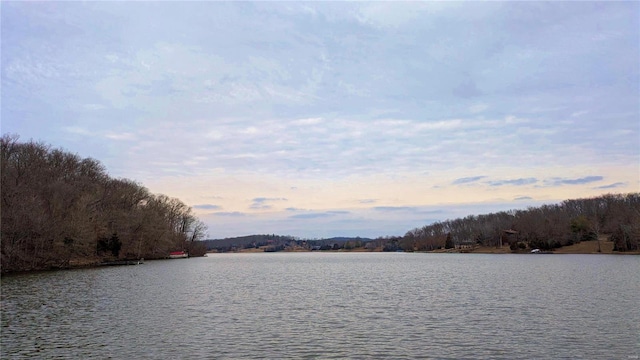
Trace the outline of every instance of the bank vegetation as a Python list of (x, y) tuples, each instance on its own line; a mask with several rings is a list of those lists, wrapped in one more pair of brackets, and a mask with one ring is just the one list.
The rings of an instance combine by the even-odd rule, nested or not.
[(0, 169), (1, 183), (1, 272), (5, 272), (60, 268), (126, 259), (149, 259), (164, 258), (172, 251), (187, 251), (193, 255), (204, 254), (206, 249), (200, 240), (205, 237), (206, 226), (193, 215), (192, 209), (178, 199), (159, 194), (152, 194), (142, 185), (132, 180), (110, 177), (101, 163), (93, 158), (83, 158), (75, 154), (36, 141), (20, 142), (18, 135), (3, 135), (0, 141), (1, 149)]
[(444, 248), (454, 248), (463, 249), (478, 246), (494, 247), (508, 246), (514, 251), (532, 249), (551, 250), (585, 241), (594, 241), (604, 238), (613, 242), (613, 250), (619, 252), (640, 251), (640, 192), (628, 194), (608, 194), (591, 198), (565, 200), (561, 203), (519, 210), (505, 211), (481, 215), (472, 215), (462, 218), (438, 222), (408, 231), (403, 237), (394, 240), (398, 249), (409, 250), (427, 251)]

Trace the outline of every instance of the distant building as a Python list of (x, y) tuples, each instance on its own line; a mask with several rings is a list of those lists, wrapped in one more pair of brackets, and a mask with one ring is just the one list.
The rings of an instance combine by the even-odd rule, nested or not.
[(475, 245), (475, 242), (471, 240), (465, 240), (467, 241), (462, 241), (458, 243), (455, 244), (455, 249), (473, 249)]

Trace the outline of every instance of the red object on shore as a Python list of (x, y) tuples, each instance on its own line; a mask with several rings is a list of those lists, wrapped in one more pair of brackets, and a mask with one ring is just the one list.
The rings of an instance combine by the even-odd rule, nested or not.
[(170, 252), (169, 257), (170, 258), (187, 258), (189, 254), (183, 251), (173, 251), (175, 252)]

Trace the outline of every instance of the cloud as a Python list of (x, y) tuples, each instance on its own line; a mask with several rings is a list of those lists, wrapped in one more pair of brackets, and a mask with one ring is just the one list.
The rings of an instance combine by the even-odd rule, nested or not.
[(220, 200), (224, 199), (224, 197), (217, 195), (203, 195), (205, 194), (201, 195), (201, 198), (206, 199), (211, 199)]
[[(514, 199), (514, 189), (538, 199), (593, 195), (595, 190), (620, 189), (635, 182), (639, 161), (637, 32), (639, 3), (635, 2), (574, 3), (554, 2), (541, 6), (534, 2), (492, 3), (413, 2), (400, 4), (375, 2), (262, 2), (247, 4), (236, 2), (85, 2), (65, 2), (49, 8), (11, 0), (2, 6), (2, 130), (101, 160), (110, 173), (139, 181), (153, 189), (177, 179), (171, 186), (161, 186), (162, 192), (203, 205), (221, 204), (220, 210), (242, 210), (252, 215), (237, 219), (205, 214), (220, 229), (295, 228), (288, 215), (321, 213), (328, 217), (311, 226), (312, 221), (301, 221), (300, 232), (327, 231), (342, 218), (374, 217), (358, 229), (400, 228), (430, 216), (420, 216), (421, 208), (399, 210), (421, 202), (437, 204), (493, 198)], [(365, 208), (348, 216), (307, 210), (332, 208), (339, 203)], [(606, 179), (584, 176), (583, 169), (608, 169)], [(224, 201), (205, 197), (213, 190), (224, 195)], [(389, 204), (397, 206), (375, 211), (370, 207)]]
[(230, 217), (243, 217), (248, 215), (245, 213), (234, 211), (236, 212), (217, 212), (210, 214), (215, 216)]
[(66, 126), (68, 127), (63, 127), (63, 130), (69, 133), (81, 135), (94, 135), (92, 132), (84, 128), (76, 126)]
[(306, 119), (301, 119), (293, 121), (292, 124), (296, 125), (305, 126), (316, 125), (321, 124), (323, 119), (321, 118), (304, 118)]
[(98, 104), (85, 104), (83, 107), (88, 110), (92, 110), (96, 111), (97, 110), (102, 110), (106, 108), (104, 105)]
[(271, 205), (266, 203), (271, 202), (288, 201), (287, 200), (286, 198), (274, 198), (262, 197), (259, 197), (252, 199), (252, 203), (250, 207), (251, 209), (258, 210), (263, 210), (270, 209), (274, 206)]
[(574, 185), (581, 185), (601, 181), (605, 178), (602, 176), (587, 176), (585, 177), (572, 179), (568, 178), (553, 178), (545, 181), (546, 184), (550, 186)]
[(199, 205), (195, 205), (192, 207), (196, 209), (209, 210), (217, 210), (221, 209), (221, 206), (217, 205), (209, 204), (197, 204)]
[(533, 200), (533, 198), (529, 196), (522, 196), (514, 198), (514, 201), (532, 200)]
[(403, 211), (412, 211), (416, 209), (414, 207), (404, 206), (378, 206), (376, 207), (371, 208), (376, 211), (390, 212)]
[(489, 181), (487, 182), (490, 186), (495, 187), (508, 185), (517, 186), (521, 186), (535, 184), (538, 180), (535, 178), (518, 178), (520, 179), (504, 180), (499, 180)]
[(358, 201), (361, 204), (369, 204), (376, 203), (377, 201), (377, 199), (362, 199)]
[(382, 28), (396, 28), (410, 23), (419, 18), (421, 12), (426, 10), (431, 4), (423, 3), (396, 3), (375, 2), (371, 3), (362, 3), (356, 16), (357, 20), (364, 24)]
[(300, 214), (292, 215), (288, 217), (291, 219), (311, 219), (328, 218), (333, 217), (337, 215), (346, 215), (352, 212), (345, 210), (330, 210), (323, 212), (312, 212)]
[(467, 177), (459, 178), (453, 181), (452, 184), (453, 185), (467, 184), (476, 182), (487, 177), (488, 176), (475, 176), (471, 177)]
[(311, 219), (324, 218), (333, 216), (333, 214), (328, 213), (324, 212), (326, 213), (312, 213), (298, 214), (290, 216), (289, 218), (294, 219)]
[(264, 204), (253, 204), (249, 207), (254, 210), (265, 210), (272, 209), (273, 207), (272, 205)]
[(571, 113), (570, 117), (580, 117), (589, 113), (589, 111), (585, 110), (580, 110), (582, 111), (578, 111)]
[(251, 200), (255, 203), (261, 203), (273, 201), (287, 201), (287, 199), (285, 198), (274, 198), (262, 197), (258, 197)]
[(617, 182), (607, 185), (600, 186), (598, 187), (593, 188), (595, 189), (612, 189), (625, 186), (628, 183), (624, 182)]
[(110, 132), (110, 133), (105, 134), (105, 137), (109, 139), (116, 140), (136, 140), (136, 138), (137, 138), (135, 134), (129, 132), (117, 133)]
[(453, 94), (459, 97), (464, 98), (469, 98), (476, 97), (482, 95), (482, 92), (478, 89), (476, 84), (474, 80), (470, 79), (466, 79), (457, 85), (453, 90)]
[[(441, 131), (457, 129), (458, 128), (464, 127), (465, 123), (460, 119), (453, 119), (449, 120), (445, 120), (433, 121), (421, 123), (415, 125), (415, 131), (422, 131), (429, 130), (427, 131), (437, 130)], [(405, 122), (405, 124), (410, 126), (415, 124), (412, 122)]]
[(474, 114), (482, 113), (483, 112), (489, 108), (489, 105), (488, 105), (484, 103), (478, 103), (469, 107), (469, 112), (473, 113)]

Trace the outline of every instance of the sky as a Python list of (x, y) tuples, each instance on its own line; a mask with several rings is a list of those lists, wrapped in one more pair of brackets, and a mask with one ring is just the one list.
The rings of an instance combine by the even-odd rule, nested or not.
[(19, 134), (21, 141), (36, 140), (102, 162), (111, 176), (138, 181), (151, 191), (182, 199), (207, 226), (209, 239), (269, 233), (307, 238), (402, 235), (412, 229), (446, 219), (554, 203), (567, 199), (640, 191), (640, 2), (163, 2), (25, 2), (1, 2), (1, 134)]

